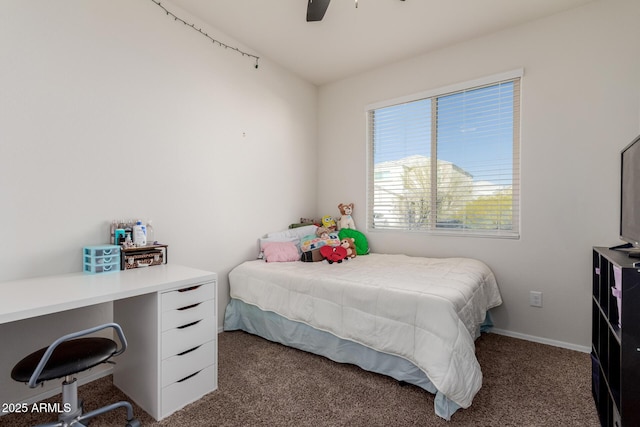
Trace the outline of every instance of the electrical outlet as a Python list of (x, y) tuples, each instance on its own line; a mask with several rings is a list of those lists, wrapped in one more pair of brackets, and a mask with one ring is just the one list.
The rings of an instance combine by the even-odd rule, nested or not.
[(538, 291), (530, 291), (530, 306), (537, 307), (542, 307), (542, 292)]

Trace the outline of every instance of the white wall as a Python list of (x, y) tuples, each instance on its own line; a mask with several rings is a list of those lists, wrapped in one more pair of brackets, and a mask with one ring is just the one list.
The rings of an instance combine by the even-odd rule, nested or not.
[[(169, 244), (169, 261), (219, 273), (219, 313), (222, 317), (228, 298), (227, 272), (234, 266), (257, 255), (256, 238), (269, 230), (284, 228), (297, 216), (313, 216), (316, 210), (315, 187), (300, 176), (314, 176), (317, 88), (262, 57), (256, 71), (253, 60), (219, 47), (191, 29), (171, 19), (151, 1), (43, 0), (7, 0), (2, 3), (0, 38), (0, 216), (3, 243), (0, 247), (0, 282), (18, 278), (81, 271), (81, 247), (108, 242), (108, 220), (119, 218), (152, 218), (157, 239)], [(60, 335), (99, 322), (110, 315), (110, 306), (98, 310), (52, 316), (37, 322), (18, 322), (0, 327), (0, 402), (17, 401), (30, 393), (27, 387), (10, 381), (9, 372), (16, 360)], [(201, 23), (164, 0), (162, 4), (226, 43), (245, 48), (226, 35)]]
[[(519, 240), (450, 237), (367, 231), (373, 251), (429, 256), (470, 256), (484, 260), (495, 271), (505, 303), (494, 312), (496, 327), (511, 333), (583, 348), (590, 346), (591, 320), (590, 306), (592, 246), (618, 244), (619, 152), (639, 131), (640, 57), (640, 2), (633, 0), (604, 0), (545, 19), (397, 63), (321, 87), (319, 97), (319, 165), (332, 163), (331, 173), (319, 167), (318, 206), (321, 214), (339, 215), (336, 205), (341, 202), (355, 202), (355, 224), (364, 229), (366, 222), (366, 148), (365, 105), (519, 68), (525, 69), (522, 87), (521, 164), (522, 199), (521, 236)], [(529, 307), (529, 290), (543, 291), (543, 308)]]

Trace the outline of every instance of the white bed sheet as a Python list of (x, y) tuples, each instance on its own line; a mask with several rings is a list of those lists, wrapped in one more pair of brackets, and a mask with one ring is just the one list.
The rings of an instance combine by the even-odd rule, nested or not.
[(482, 382), (482, 374), (475, 355), (474, 340), (488, 310), (501, 304), (501, 298), (493, 273), (484, 263), (473, 259), (461, 258), (424, 258), (401, 255), (369, 254), (339, 264), (294, 262), (284, 263), (269, 263), (259, 260), (245, 262), (230, 272), (231, 297), (332, 334), (340, 338), (350, 340), (379, 351), (405, 358), (423, 370), (435, 387), (449, 399), (464, 408), (469, 407)]

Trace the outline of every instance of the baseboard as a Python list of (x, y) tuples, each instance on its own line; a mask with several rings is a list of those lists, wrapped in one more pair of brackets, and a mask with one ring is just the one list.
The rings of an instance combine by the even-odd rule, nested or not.
[(587, 353), (591, 353), (591, 347), (587, 346), (582, 346), (575, 344), (539, 337), (521, 333), (504, 330), (496, 328), (492, 328), (489, 333), (493, 333), (539, 343), (572, 350)]

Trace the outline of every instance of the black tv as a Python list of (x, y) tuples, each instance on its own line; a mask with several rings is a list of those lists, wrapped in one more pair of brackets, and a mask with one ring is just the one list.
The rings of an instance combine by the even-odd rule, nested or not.
[(629, 255), (640, 257), (640, 135), (621, 151), (621, 178), (620, 211), (620, 239), (628, 243), (629, 251)]

